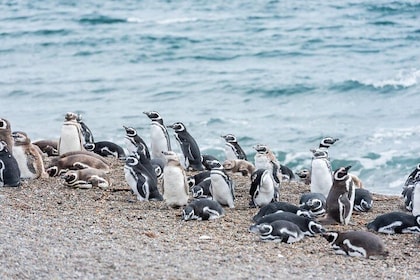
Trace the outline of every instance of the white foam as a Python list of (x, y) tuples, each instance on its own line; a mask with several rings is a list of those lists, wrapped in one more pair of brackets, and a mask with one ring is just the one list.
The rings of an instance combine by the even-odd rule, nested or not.
[(407, 70), (400, 70), (395, 78), (387, 79), (378, 81), (368, 80), (364, 81), (360, 81), (361, 83), (366, 85), (370, 85), (376, 88), (381, 88), (389, 86), (396, 87), (394, 88), (403, 87), (405, 88), (413, 86), (419, 83), (420, 79), (420, 70), (418, 70), (414, 68)]

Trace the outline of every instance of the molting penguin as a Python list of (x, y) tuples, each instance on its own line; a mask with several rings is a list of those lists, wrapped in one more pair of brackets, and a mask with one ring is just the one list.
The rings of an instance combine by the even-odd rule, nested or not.
[(350, 166), (338, 168), (334, 173), (334, 179), (333, 184), (327, 197), (326, 203), (327, 213), (326, 222), (330, 221), (334, 221), (344, 225), (348, 225), (350, 221), (353, 210), (354, 204), (355, 195), (355, 191), (352, 179), (348, 174), (348, 170), (352, 167)]
[(70, 112), (65, 115), (65, 120), (61, 128), (61, 132), (59, 141), (58, 146), (59, 155), (69, 152), (74, 151), (79, 151), (83, 150), (84, 138), (82, 132), (81, 125), (78, 123), (77, 118), (78, 116), (74, 113)]
[(360, 212), (366, 212), (370, 210), (373, 206), (373, 199), (371, 193), (366, 189), (355, 188), (355, 194), (354, 205), (353, 207), (355, 211)]
[(174, 135), (179, 145), (185, 159), (184, 161), (187, 169), (191, 169), (199, 171), (205, 170), (202, 164), (202, 158), (200, 150), (198, 145), (193, 137), (189, 133), (186, 128), (184, 124), (180, 122), (177, 122), (167, 127), (174, 129)]
[(253, 221), (256, 222), (263, 217), (268, 215), (271, 214), (279, 212), (288, 212), (296, 214), (297, 215), (312, 218), (312, 216), (310, 212), (295, 205), (286, 202), (280, 201), (274, 201), (276, 202), (272, 202), (265, 206), (261, 207), (258, 213), (253, 217)]
[(4, 141), (6, 143), (7, 147), (8, 150), (10, 154), (13, 154), (13, 150), (12, 152), (14, 142), (12, 136), (11, 126), (10, 122), (6, 119), (2, 118), (0, 118), (0, 141)]
[(184, 206), (188, 203), (189, 193), (189, 189), (184, 168), (182, 167), (177, 154), (172, 151), (165, 151), (167, 152), (162, 152), (165, 156), (167, 162), (164, 168), (163, 173), (163, 179), (162, 183), (163, 191), (163, 199), (167, 205), (173, 208)]
[(227, 160), (236, 160), (238, 159), (243, 160), (247, 160), (247, 157), (245, 153), (239, 144), (238, 144), (236, 136), (232, 134), (226, 134), (228, 135), (224, 135), (220, 136), (225, 140), (225, 147), (224, 152), (225, 150), (225, 156)]
[(20, 172), (18, 164), (14, 157), (9, 151), (7, 144), (4, 140), (0, 140), (0, 187), (16, 187), (20, 185)]
[(328, 157), (328, 153), (325, 151), (317, 149), (319, 150), (311, 150), (313, 154), (311, 165), (311, 181), (310, 188), (311, 192), (318, 193), (322, 193), (326, 198), (333, 183), (333, 181), (331, 169), (331, 165)]
[(400, 233), (398, 234), (405, 233), (420, 233), (420, 215), (416, 216), (407, 213), (401, 212), (392, 212), (384, 214), (378, 216), (372, 221), (366, 225), (369, 230), (376, 231), (380, 233), (391, 234)]
[(223, 168), (219, 162), (216, 160), (210, 163), (212, 168), (210, 172), (210, 179), (211, 181), (210, 190), (213, 200), (217, 201), (222, 205), (226, 205), (230, 207), (230, 208), (234, 208), (234, 202), (235, 198), (234, 193), (234, 183), (230, 177), (224, 172)]
[(256, 170), (254, 165), (246, 160), (237, 159), (235, 160), (225, 160), (223, 163), (223, 169), (229, 172), (236, 173), (238, 172), (242, 174), (242, 176), (251, 176), (255, 171)]
[(162, 201), (163, 198), (159, 191), (157, 187), (157, 177), (154, 168), (151, 164), (149, 159), (141, 152), (137, 153), (136, 152), (126, 157), (126, 162), (124, 168), (125, 178), (127, 182), (132, 189), (134, 193), (139, 201), (144, 201), (153, 200)]
[(30, 139), (26, 133), (19, 131), (11, 133), (14, 139), (13, 154), (15, 158), (18, 163), (22, 179), (33, 179), (42, 177), (47, 179), (48, 175), (45, 171), (43, 160), (38, 148), (38, 147), (32, 144)]
[(279, 190), (270, 170), (266, 169), (258, 169), (252, 174), (251, 179), (251, 184), (249, 194), (251, 198), (249, 204), (250, 207), (262, 207), (274, 201), (278, 201), (279, 195)]
[(257, 145), (253, 147), (256, 151), (257, 152), (254, 157), (254, 165), (256, 169), (267, 169), (271, 171), (273, 175), (274, 180), (279, 184), (282, 177), (281, 178), (281, 173), (280, 164), (274, 154), (269, 148), (267, 145), (257, 144), (259, 145)]
[(148, 112), (143, 112), (151, 121), (150, 134), (151, 140), (151, 144), (152, 158), (160, 158), (165, 159), (162, 156), (162, 152), (167, 152), (173, 150), (171, 149), (170, 138), (167, 129), (163, 123), (163, 119), (159, 113), (155, 111)]
[(144, 148), (144, 153), (149, 160), (151, 158), (149, 150), (144, 140), (138, 135), (137, 130), (132, 127), (129, 127), (123, 126), (126, 132), (125, 139), (126, 147), (129, 153), (129, 154), (135, 152), (139, 149), (141, 145), (143, 150)]
[(299, 207), (303, 209), (308, 210), (311, 214), (313, 216), (321, 216), (325, 214), (326, 212), (326, 198), (323, 194), (319, 193), (315, 193), (309, 192), (310, 193), (305, 193), (301, 195), (299, 203)]
[(304, 183), (306, 185), (310, 185), (311, 181), (311, 172), (307, 169), (303, 169), (298, 171), (297, 170), (296, 174)]
[(81, 128), (81, 132), (83, 136), (85, 143), (94, 143), (93, 133), (92, 132), (82, 119), (82, 115), (80, 114), (78, 114), (77, 117), (77, 121), (80, 125)]
[(259, 235), (261, 241), (268, 241), (289, 243), (293, 243), (301, 240), (304, 238), (304, 234), (297, 225), (292, 222), (284, 220), (278, 220), (268, 224), (264, 223), (256, 226), (251, 229), (251, 232), (256, 233)]
[(104, 157), (108, 157), (109, 156), (121, 159), (125, 159), (125, 154), (124, 149), (120, 146), (112, 142), (108, 141), (99, 141), (97, 142), (93, 142), (84, 144), (84, 148), (88, 151), (90, 151), (100, 155)]
[(322, 235), (331, 245), (336, 254), (346, 255), (356, 257), (363, 257), (368, 258), (372, 256), (387, 256), (388, 252), (385, 250), (385, 246), (383, 242), (379, 237), (372, 233), (363, 231), (350, 231), (346, 232), (327, 232)]
[(98, 187), (102, 189), (106, 189), (110, 186), (108, 174), (105, 171), (93, 168), (84, 168), (86, 169), (74, 170), (69, 170), (61, 177), (65, 180), (64, 184), (70, 187), (86, 189), (94, 187)]
[(182, 220), (186, 221), (191, 220), (209, 220), (216, 219), (222, 217), (225, 213), (221, 205), (217, 201), (206, 199), (198, 199), (191, 202), (183, 209), (182, 214)]
[(310, 218), (301, 216), (290, 212), (278, 212), (266, 215), (261, 218), (253, 225), (248, 230), (252, 232), (258, 225), (266, 223), (269, 224), (275, 221), (280, 220), (286, 220), (292, 222), (298, 226), (305, 236), (313, 236), (316, 234), (325, 232), (325, 231), (321, 224), (318, 223)]

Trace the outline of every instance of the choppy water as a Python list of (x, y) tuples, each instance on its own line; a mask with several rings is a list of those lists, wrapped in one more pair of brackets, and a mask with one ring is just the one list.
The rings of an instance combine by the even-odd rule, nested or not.
[(324, 135), (341, 138), (330, 151), (333, 169), (345, 164), (353, 165), (352, 171), (360, 176), (369, 190), (387, 194), (399, 194), (405, 178), (420, 160), (420, 96), (419, 92), (420, 70), (420, 1), (238, 1), (2, 1), (0, 19), (0, 116), (11, 120), (13, 130), (25, 130), (33, 140), (58, 137), (64, 115), (68, 110), (82, 113), (96, 140), (110, 140), (123, 144), (123, 125), (135, 126), (144, 139), (149, 140), (149, 119), (140, 112), (157, 109), (163, 116), (166, 124), (183, 121), (204, 152), (223, 158), (223, 143), (220, 134), (234, 133), (251, 158), (254, 153), (252, 146), (258, 143), (268, 144), (276, 153), (281, 162), (295, 170), (310, 166), (310, 148), (315, 147)]

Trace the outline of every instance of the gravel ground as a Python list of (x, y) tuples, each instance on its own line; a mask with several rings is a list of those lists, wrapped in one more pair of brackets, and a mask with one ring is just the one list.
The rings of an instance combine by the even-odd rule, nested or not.
[[(359, 279), (375, 278), (388, 279), (414, 279), (420, 277), (419, 244), (419, 235), (379, 235), (384, 241), (390, 256), (384, 259), (367, 259), (335, 255), (326, 240), (319, 236), (308, 238), (293, 244), (260, 242), (256, 235), (248, 232), (252, 217), (259, 210), (248, 208), (249, 178), (233, 175), (236, 185), (236, 209), (226, 209), (226, 215), (220, 219), (209, 221), (181, 221), (181, 209), (170, 209), (162, 202), (142, 202), (136, 201), (124, 179), (122, 162), (110, 159), (112, 183), (111, 189), (105, 191), (98, 188), (88, 189), (75, 189), (64, 186), (60, 178), (39, 179), (25, 182), (18, 188), (0, 188), (1, 225), (0, 232), (0, 279), (125, 279), (129, 278), (146, 279), (154, 278), (163, 279), (270, 279), (279, 278), (300, 279), (304, 278)], [(332, 230), (367, 230), (364, 225), (379, 214), (394, 211), (404, 211), (401, 197), (374, 194), (374, 209), (369, 213), (353, 214), (351, 226), (327, 226)], [(310, 190), (305, 184), (293, 182), (289, 184), (282, 184), (280, 199), (296, 204), (301, 193)]]

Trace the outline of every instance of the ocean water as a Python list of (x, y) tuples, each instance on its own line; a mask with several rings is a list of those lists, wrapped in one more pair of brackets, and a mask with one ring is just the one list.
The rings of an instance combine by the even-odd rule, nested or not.
[(197, 141), (203, 152), (224, 159), (222, 134), (234, 133), (251, 160), (255, 152), (252, 147), (260, 142), (269, 145), (282, 163), (295, 170), (310, 166), (310, 148), (316, 147), (323, 136), (333, 136), (341, 139), (329, 150), (333, 168), (351, 164), (351, 171), (359, 176), (370, 191), (386, 194), (399, 194), (404, 180), (420, 160), (420, 20), (420, 1), (238, 1), (91, 1), (0, 1), (0, 116), (9, 120), (13, 129), (26, 131), (32, 140), (58, 138), (65, 112), (80, 112), (97, 140), (109, 140), (123, 145), (124, 125), (135, 127), (148, 143), (150, 120), (141, 112), (155, 109), (161, 113), (167, 125), (181, 120)]

